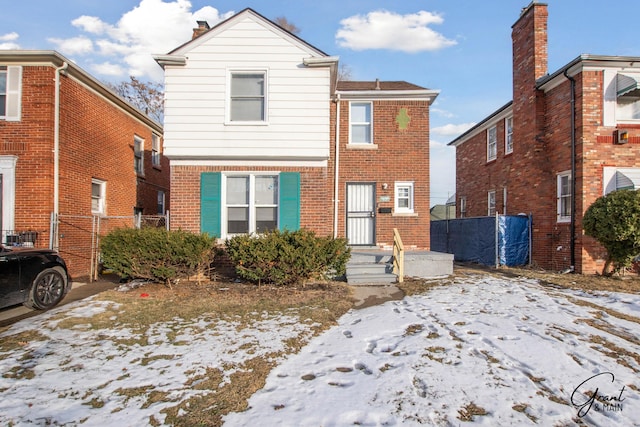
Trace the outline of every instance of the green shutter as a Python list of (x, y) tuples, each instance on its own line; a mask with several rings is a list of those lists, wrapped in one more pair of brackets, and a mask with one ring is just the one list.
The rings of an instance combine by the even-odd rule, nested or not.
[(294, 231), (300, 229), (300, 173), (294, 172), (282, 172), (279, 176), (279, 229)]
[(201, 203), (200, 217), (201, 223), (201, 233), (207, 233), (212, 236), (221, 237), (221, 173), (201, 173), (200, 199)]

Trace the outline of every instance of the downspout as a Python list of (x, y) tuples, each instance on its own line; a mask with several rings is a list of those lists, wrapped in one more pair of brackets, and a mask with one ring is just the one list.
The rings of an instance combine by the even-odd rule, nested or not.
[(571, 113), (570, 119), (571, 125), (571, 204), (570, 227), (570, 266), (569, 268), (571, 273), (575, 272), (575, 240), (576, 228), (575, 224), (576, 212), (576, 145), (575, 122), (575, 79), (568, 74), (568, 69), (564, 69), (564, 75), (571, 83), (570, 97)]
[(54, 145), (53, 149), (54, 161), (54, 171), (53, 176), (54, 180), (53, 185), (53, 213), (52, 218), (54, 226), (50, 238), (50, 248), (57, 250), (59, 245), (58, 238), (58, 229), (59, 199), (59, 162), (60, 116), (60, 75), (65, 73), (65, 71), (68, 67), (68, 63), (64, 61), (61, 67), (56, 68), (55, 73), (54, 113)]
[(335, 145), (335, 154), (334, 177), (334, 212), (333, 237), (338, 238), (338, 224), (339, 202), (339, 153), (340, 131), (340, 94), (338, 93), (335, 98), (336, 106)]

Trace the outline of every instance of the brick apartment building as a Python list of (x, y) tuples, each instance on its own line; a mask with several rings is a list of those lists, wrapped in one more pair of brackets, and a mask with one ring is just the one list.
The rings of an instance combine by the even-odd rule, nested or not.
[(601, 272), (607, 252), (593, 239), (583, 234), (582, 215), (598, 197), (621, 188), (640, 188), (640, 57), (582, 55), (550, 74), (547, 70), (547, 4), (534, 2), (524, 9), (512, 29), (513, 53), (513, 99), (449, 144), (456, 147), (456, 173), (457, 217), (493, 215), (497, 212), (505, 214), (533, 213), (533, 261), (540, 267), (557, 271), (570, 270), (585, 273)]
[(329, 56), (249, 8), (210, 29), (204, 21), (194, 32), (194, 38), (168, 54), (155, 56), (165, 72), (165, 153), (171, 164), (172, 228), (209, 233), (223, 239), (238, 233), (255, 233), (274, 228), (294, 230), (303, 227), (322, 235), (346, 237), (351, 245), (387, 247), (393, 243), (393, 227), (398, 229), (407, 247), (429, 248), (429, 109), (438, 92), (404, 82), (337, 82), (338, 57)]
[[(38, 247), (57, 247), (74, 277), (89, 275), (98, 232), (103, 232), (110, 226), (131, 226), (135, 211), (147, 215), (155, 215), (168, 209), (169, 193), (169, 164), (162, 154), (162, 127), (116, 95), (104, 85), (56, 51), (0, 51), (0, 226), (3, 244), (33, 244)], [(58, 227), (52, 227), (52, 215), (59, 218)]]

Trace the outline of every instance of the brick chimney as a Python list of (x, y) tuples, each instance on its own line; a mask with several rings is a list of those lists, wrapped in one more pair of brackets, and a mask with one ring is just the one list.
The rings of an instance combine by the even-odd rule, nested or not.
[(207, 21), (197, 21), (198, 27), (193, 29), (193, 31), (192, 40), (200, 36), (206, 32), (210, 29), (210, 27)]

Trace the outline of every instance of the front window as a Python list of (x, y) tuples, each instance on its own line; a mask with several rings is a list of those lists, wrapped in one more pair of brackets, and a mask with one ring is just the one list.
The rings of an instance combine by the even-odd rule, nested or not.
[(160, 158), (160, 138), (158, 135), (154, 134), (152, 136), (152, 165), (155, 167), (159, 167), (161, 163)]
[(266, 72), (232, 72), (230, 79), (229, 121), (234, 122), (262, 122), (266, 121), (266, 96), (265, 94)]
[(557, 180), (557, 222), (567, 222), (571, 220), (571, 206), (572, 202), (571, 185), (571, 176), (570, 172), (565, 172), (558, 175)]
[(411, 182), (396, 182), (395, 185), (395, 213), (414, 213), (414, 190), (414, 184)]
[(496, 125), (487, 130), (487, 161), (495, 160), (497, 156), (497, 130)]
[(350, 143), (355, 144), (372, 144), (372, 128), (373, 130), (372, 121), (372, 104), (369, 102), (352, 102), (350, 105)]
[(488, 216), (494, 216), (496, 213), (496, 192), (494, 191), (489, 191), (488, 194), (488, 200), (487, 204), (488, 208), (487, 213)]
[(144, 140), (136, 136), (134, 139), (134, 166), (135, 172), (139, 175), (144, 175)]
[(96, 179), (92, 179), (91, 188), (91, 210), (93, 214), (105, 214), (106, 210), (106, 182)]
[(510, 117), (505, 120), (505, 154), (509, 154), (513, 152), (513, 117)]
[(261, 233), (277, 228), (278, 208), (278, 177), (274, 175), (228, 175), (226, 179), (226, 202), (227, 234)]

